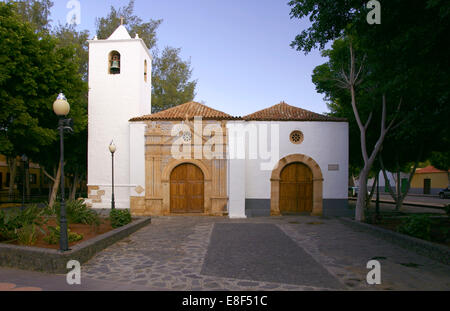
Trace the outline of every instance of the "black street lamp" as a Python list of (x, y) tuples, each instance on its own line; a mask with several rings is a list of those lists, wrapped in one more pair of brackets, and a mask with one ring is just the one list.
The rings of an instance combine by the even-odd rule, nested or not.
[(115, 209), (115, 204), (114, 187), (114, 154), (116, 150), (116, 146), (114, 144), (112, 140), (109, 146), (109, 149), (111, 153), (112, 159), (112, 194), (111, 205), (111, 209)]
[(64, 171), (64, 130), (72, 131), (71, 124), (72, 126), (72, 119), (66, 119), (65, 116), (70, 112), (70, 106), (65, 97), (63, 93), (60, 93), (57, 98), (53, 105), (53, 109), (55, 113), (59, 118), (58, 128), (60, 136), (60, 168), (61, 172), (60, 185), (61, 189), (60, 224), (60, 251), (69, 251), (68, 240), (68, 235), (66, 214), (65, 203), (65, 194)]

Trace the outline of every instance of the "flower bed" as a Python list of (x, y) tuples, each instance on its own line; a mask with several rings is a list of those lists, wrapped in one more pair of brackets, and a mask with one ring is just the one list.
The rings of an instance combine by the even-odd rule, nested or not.
[[(68, 228), (70, 232), (75, 233), (82, 236), (82, 239), (69, 243), (69, 248), (73, 247), (73, 246), (103, 234), (112, 230), (113, 228), (110, 223), (109, 219), (101, 219), (101, 224), (97, 226), (86, 224), (69, 224)], [(48, 235), (50, 231), (49, 226), (52, 227), (57, 228), (58, 224), (55, 218), (48, 219), (48, 223), (41, 228), (44, 232), (37, 230), (37, 234), (36, 241), (32, 244), (27, 245), (29, 246), (40, 247), (44, 248), (55, 249), (59, 249), (59, 241), (54, 244), (50, 244), (44, 239)], [(18, 240), (14, 240), (8, 243), (6, 240), (6, 244), (17, 245), (23, 245)]]
[(68, 273), (67, 263), (71, 260), (77, 260), (82, 264), (88, 260), (98, 252), (135, 232), (141, 228), (151, 223), (151, 217), (145, 217), (143, 218), (135, 218), (131, 223), (96, 236), (92, 238), (73, 245), (69, 251), (61, 252), (56, 249), (28, 246), (22, 246), (3, 243), (0, 243), (0, 266), (52, 273)]
[[(0, 210), (0, 243), (7, 243), (24, 246), (33, 246), (58, 249), (60, 230), (59, 224), (60, 216), (60, 208), (58, 203), (51, 207), (40, 208), (36, 206), (32, 206), (25, 209), (15, 209), (5, 212)], [(109, 218), (101, 218), (97, 212), (87, 207), (83, 200), (68, 201), (66, 205), (66, 215), (68, 226), (68, 231), (69, 247), (75, 245), (80, 242), (89, 239), (130, 223), (132, 220), (129, 210), (111, 210)]]

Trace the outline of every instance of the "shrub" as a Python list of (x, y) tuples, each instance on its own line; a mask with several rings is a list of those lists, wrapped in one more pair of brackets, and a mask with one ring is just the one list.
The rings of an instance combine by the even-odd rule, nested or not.
[[(44, 237), (44, 241), (51, 245), (58, 244), (60, 239), (60, 228), (59, 226), (55, 227), (52, 226), (48, 226), (48, 230), (49, 230), (48, 234)], [(68, 239), (69, 243), (75, 242), (79, 241), (83, 239), (83, 235), (78, 233), (72, 232), (68, 228)]]
[(6, 212), (0, 210), (0, 240), (16, 240), (18, 237), (18, 230), (26, 226), (31, 225), (35, 225), (41, 227), (47, 220), (43, 217), (43, 210), (36, 206), (32, 206), (22, 210), (17, 208), (10, 210)]
[(450, 217), (450, 204), (447, 204), (444, 208), (445, 211), (448, 217)]
[(32, 224), (28, 224), (17, 230), (17, 239), (20, 245), (33, 245), (36, 243), (37, 237), (36, 225)]
[(398, 226), (398, 232), (406, 234), (415, 237), (427, 240), (430, 240), (431, 222), (430, 218), (426, 215), (411, 215), (406, 218), (402, 223), (402, 224)]
[[(99, 215), (91, 209), (89, 209), (83, 200), (68, 200), (66, 203), (66, 216), (68, 223), (79, 224), (87, 224), (97, 226), (101, 223)], [(56, 218), (59, 219), (60, 213), (60, 204), (59, 202), (54, 205), (55, 210), (55, 214), (59, 217)]]
[(117, 228), (125, 225), (131, 222), (132, 220), (130, 212), (128, 209), (120, 210), (116, 209), (112, 209), (110, 212), (110, 219), (111, 225), (113, 228)]

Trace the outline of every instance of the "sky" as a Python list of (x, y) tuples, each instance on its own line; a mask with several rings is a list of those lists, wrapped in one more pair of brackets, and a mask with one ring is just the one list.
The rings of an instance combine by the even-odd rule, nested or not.
[[(309, 26), (309, 20), (290, 19), (290, 7), (285, 0), (135, 0), (135, 12), (145, 21), (152, 19), (164, 19), (157, 31), (158, 40), (157, 45), (161, 49), (167, 46), (181, 48), (182, 59), (190, 59), (193, 70), (192, 78), (198, 80), (195, 101), (204, 101), (206, 105), (236, 116), (242, 116), (268, 107), (283, 101), (289, 104), (319, 113), (329, 112), (322, 94), (317, 93), (311, 79), (312, 72), (315, 67), (327, 61), (320, 56), (320, 51), (315, 50), (306, 55), (290, 47), (290, 44), (297, 34)], [(78, 30), (89, 30), (93, 39), (95, 33), (95, 20), (108, 14), (111, 6), (118, 8), (127, 4), (129, 0), (78, 0), (81, 8), (81, 23), (77, 26)], [(68, 4), (77, 0), (53, 0), (54, 4), (51, 16), (53, 23), (65, 23), (68, 14), (72, 8), (67, 8)]]

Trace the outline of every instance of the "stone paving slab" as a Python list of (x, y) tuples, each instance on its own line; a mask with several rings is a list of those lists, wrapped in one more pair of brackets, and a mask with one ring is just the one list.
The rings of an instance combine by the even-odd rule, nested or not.
[(262, 281), (328, 288), (339, 289), (344, 287), (335, 278), (274, 224), (232, 223), (217, 223), (214, 227), (201, 274), (222, 277), (226, 277), (254, 281)]
[[(151, 224), (99, 253), (82, 266), (82, 283), (86, 281), (86, 290), (110, 289), (187, 290), (282, 290), (333, 290), (332, 284), (312, 283), (306, 279), (298, 284), (291, 284), (289, 279), (281, 278), (278, 282), (241, 278), (242, 276), (229, 277), (201, 274), (207, 258), (208, 248), (214, 248), (214, 226), (220, 227), (224, 224), (262, 224), (274, 234), (274, 225), (285, 234), (288, 248), (296, 250), (298, 260), (302, 262), (312, 259), (332, 276), (347, 290), (450, 290), (450, 267), (425, 257), (364, 232), (359, 232), (343, 224), (339, 220), (308, 216), (263, 217), (248, 219), (228, 219), (224, 217), (192, 217), (171, 216), (167, 217), (154, 217)], [(57, 284), (51, 282), (48, 275), (40, 273), (20, 272), (20, 279), (16, 273), (4, 274), (4, 270), (0, 268), (0, 283), (13, 283), (21, 287), (39, 287), (50, 290), (45, 284)], [(367, 270), (366, 263), (373, 258), (380, 260), (382, 285), (368, 285), (366, 281)], [(248, 238), (240, 234), (238, 238), (263, 245), (269, 239), (265, 236)], [(61, 283), (65, 276), (57, 276)], [(252, 244), (244, 243), (251, 249)]]

